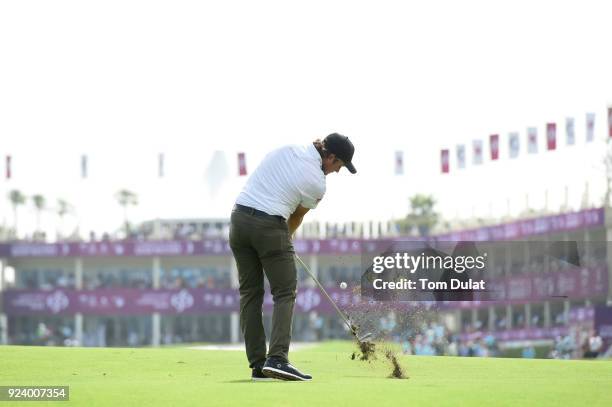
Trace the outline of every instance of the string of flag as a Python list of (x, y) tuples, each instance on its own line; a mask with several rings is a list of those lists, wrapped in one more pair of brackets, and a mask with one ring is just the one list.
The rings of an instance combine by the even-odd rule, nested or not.
[[(242, 177), (248, 175), (247, 167), (246, 154), (240, 151), (237, 155), (237, 175)], [(4, 159), (5, 169), (4, 174), (6, 180), (10, 180), (14, 177), (13, 164), (13, 159), (12, 155), (5, 155), (5, 161)], [(84, 154), (80, 156), (80, 175), (82, 179), (88, 179), (89, 159), (89, 155)], [(162, 153), (158, 153), (158, 165), (157, 172), (158, 178), (163, 178), (165, 175), (165, 169), (164, 165), (165, 155)]]
[[(515, 159), (519, 157), (521, 149), (520, 136), (518, 132), (510, 132), (507, 137), (508, 143), (508, 155), (509, 159)], [(549, 121), (546, 125), (546, 147), (547, 151), (553, 151), (557, 149), (557, 123)], [(538, 154), (538, 131), (536, 127), (528, 127), (526, 132), (527, 154)], [(575, 122), (574, 117), (567, 117), (565, 120), (565, 143), (568, 147), (576, 145)], [(483, 140), (477, 139), (472, 141), (472, 165), (477, 166), (483, 164), (484, 151), (483, 150)], [(491, 134), (488, 139), (489, 141), (489, 149), (490, 161), (495, 161), (500, 159), (500, 134)], [(585, 143), (590, 143), (594, 141), (595, 137), (594, 131), (595, 127), (595, 113), (587, 113), (585, 117)], [(462, 169), (466, 168), (466, 148), (465, 144), (460, 144), (455, 146), (456, 169)], [(441, 149), (440, 156), (440, 166), (442, 175), (450, 172), (450, 148)], [(608, 109), (608, 138), (612, 138), (612, 105)]]
[[(484, 144), (482, 139), (472, 140), (472, 165), (476, 166), (484, 164)], [(549, 152), (557, 149), (557, 127), (555, 122), (546, 123), (546, 147)], [(514, 159), (520, 156), (520, 136), (518, 132), (510, 132), (508, 136), (508, 144), (509, 158)], [(538, 154), (538, 133), (536, 127), (527, 127), (527, 154)], [(500, 134), (490, 134), (489, 139), (489, 145), (490, 161), (497, 161), (500, 157)], [(566, 145), (573, 146), (576, 142), (574, 118), (568, 117), (565, 121)], [(595, 113), (586, 113), (586, 143), (591, 143), (594, 139)], [(466, 169), (466, 147), (463, 143), (456, 146), (456, 153), (457, 169)], [(237, 152), (237, 175), (241, 177), (248, 175), (246, 159), (246, 152)], [(440, 158), (442, 174), (450, 173), (450, 149), (442, 149)], [(404, 160), (403, 151), (395, 151), (395, 175), (404, 175)], [(13, 176), (13, 159), (12, 155), (5, 155), (5, 179), (10, 180)], [(81, 179), (88, 179), (89, 157), (84, 154), (80, 158)], [(158, 178), (163, 178), (165, 174), (165, 157), (164, 153), (158, 153), (158, 168), (157, 172)], [(608, 107), (608, 137), (612, 139), (612, 107)]]

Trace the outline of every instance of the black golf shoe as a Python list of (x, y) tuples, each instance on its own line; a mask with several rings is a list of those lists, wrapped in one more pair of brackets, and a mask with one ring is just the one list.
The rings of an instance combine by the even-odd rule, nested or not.
[(258, 365), (253, 368), (252, 369), (252, 381), (273, 381), (274, 379), (270, 377), (267, 377), (262, 371), (263, 364), (259, 365)]
[(312, 380), (312, 376), (301, 372), (289, 363), (277, 358), (268, 358), (265, 363), (262, 369), (263, 374), (271, 378), (289, 381), (308, 381)]

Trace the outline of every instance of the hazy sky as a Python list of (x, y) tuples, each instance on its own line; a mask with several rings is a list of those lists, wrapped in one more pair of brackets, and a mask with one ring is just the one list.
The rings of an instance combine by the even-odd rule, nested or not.
[[(356, 147), (356, 177), (345, 171), (328, 177), (328, 194), (309, 219), (366, 220), (403, 216), (407, 210), (407, 197), (417, 192), (434, 193), (446, 217), (503, 213), (509, 197), (514, 211), (520, 209), (529, 193), (530, 205), (542, 206), (545, 188), (556, 207), (566, 185), (570, 185), (570, 201), (579, 203), (585, 181), (590, 180), (592, 201), (603, 192), (603, 169), (599, 163), (605, 146), (606, 106), (612, 102), (612, 7), (608, 1), (506, 2), (478, 1), (318, 1), (302, 2), (274, 1), (96, 1), (3, 1), (0, 5), (0, 155), (13, 155), (13, 180), (0, 179), (0, 191), (4, 196), (15, 187), (28, 194), (43, 193), (52, 206), (59, 196), (76, 205), (83, 230), (116, 230), (122, 214), (112, 195), (122, 187), (139, 193), (141, 205), (132, 211), (134, 221), (160, 217), (226, 217), (245, 178), (237, 177), (236, 152), (245, 151), (250, 172), (267, 151), (286, 143), (306, 143), (336, 131), (351, 137)], [(471, 140), (486, 139), (493, 133), (500, 134), (502, 161), (471, 167)], [(456, 144), (466, 144), (468, 168), (455, 174), (440, 176), (440, 148), (450, 148), (453, 173)], [(544, 152), (545, 123), (557, 121), (559, 152)], [(538, 126), (541, 154), (526, 156), (526, 127)], [(584, 146), (585, 113), (596, 112), (596, 143)], [(564, 118), (576, 117), (577, 146), (565, 147)], [(507, 159), (507, 133), (520, 133), (521, 158)], [(405, 175), (393, 176), (395, 150), (404, 151)], [(34, 227), (31, 205), (21, 210), (20, 223), (24, 230)], [(8, 201), (1, 197), (0, 222), (13, 223)], [(80, 155), (89, 155), (89, 179), (80, 180)], [(164, 152), (166, 177), (157, 179), (157, 155)], [(51, 213), (42, 220), (52, 230), (55, 218)], [(210, 164), (215, 151), (219, 165), (211, 173)]]

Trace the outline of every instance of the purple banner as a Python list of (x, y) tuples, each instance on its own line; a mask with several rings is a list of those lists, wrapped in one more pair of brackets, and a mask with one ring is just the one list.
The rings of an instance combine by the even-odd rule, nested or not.
[[(32, 243), (24, 242), (5, 244), (0, 244), (0, 257), (14, 258), (19, 257), (124, 257), (179, 256), (230, 255), (229, 243), (224, 240), (205, 240), (203, 241), (155, 241), (135, 242), (127, 241), (113, 242), (109, 241), (81, 243)], [(494, 241), (519, 239), (531, 236), (600, 226), (604, 226), (604, 209), (600, 208), (572, 213), (519, 221), (507, 224), (435, 236), (432, 238), (442, 241)], [(353, 254), (358, 255), (364, 252), (383, 252), (393, 241), (388, 239), (375, 240), (353, 239), (326, 239), (324, 240), (296, 240), (294, 244), (296, 252), (303, 254)]]
[[(157, 312), (164, 314), (178, 314), (239, 311), (239, 295), (237, 290), (219, 289), (148, 290), (126, 289), (86, 290), (80, 291), (61, 289), (56, 289), (51, 291), (11, 290), (3, 293), (3, 311), (9, 315), (71, 315), (78, 313), (89, 315), (114, 315), (118, 314), (131, 315), (151, 314)], [(332, 307), (316, 288), (304, 288), (299, 290), (296, 300), (296, 312), (316, 311), (322, 313), (333, 313)], [(346, 306), (360, 301), (360, 297), (338, 289), (331, 289), (329, 293), (340, 306)], [(273, 304), (272, 296), (268, 293), (264, 299), (264, 309), (271, 312)]]
[[(9, 315), (31, 314), (48, 315), (69, 315), (77, 313), (100, 315), (121, 314), (150, 314), (156, 312), (167, 314), (222, 312), (239, 311), (239, 297), (238, 290), (197, 288), (199, 289), (164, 290), (114, 289), (80, 290), (55, 289), (50, 291), (32, 290), (10, 290), (3, 293), (3, 311)], [(608, 273), (606, 267), (512, 277), (501, 280), (495, 289), (504, 290), (499, 301), (467, 301), (440, 304), (446, 308), (469, 308), (505, 304), (516, 304), (561, 298), (566, 299), (580, 299), (606, 295), (608, 291)], [(316, 311), (325, 314), (333, 313), (332, 307), (317, 288), (299, 288), (296, 300), (296, 312)], [(328, 291), (333, 300), (342, 308), (359, 307), (375, 307), (378, 303), (370, 301), (361, 302), (361, 294), (350, 289), (344, 290), (331, 287)], [(273, 303), (271, 294), (266, 294), (264, 301), (264, 309), (271, 310)], [(403, 308), (413, 306), (407, 303), (397, 305)]]
[(558, 298), (567, 299), (576, 299), (604, 295), (608, 293), (608, 272), (606, 267), (590, 268), (584, 268), (565, 271), (510, 277), (503, 279), (497, 287), (501, 290), (499, 298), (505, 299), (510, 303), (519, 303)]
[[(491, 305), (521, 304), (549, 300), (567, 299), (572, 300), (604, 296), (608, 293), (608, 284), (609, 276), (607, 267), (595, 267), (590, 269), (584, 268), (565, 271), (530, 274), (521, 275), (493, 280), (488, 284), (493, 293), (488, 293), (489, 297), (498, 300), (482, 301), (466, 301), (444, 302), (444, 306), (462, 308), (484, 307)], [(475, 293), (477, 298), (479, 293)]]
[(604, 208), (597, 208), (571, 213), (518, 221), (506, 224), (452, 233), (436, 236), (439, 241), (491, 241), (512, 240), (524, 238), (536, 235), (565, 232), (580, 229), (595, 227), (604, 225)]

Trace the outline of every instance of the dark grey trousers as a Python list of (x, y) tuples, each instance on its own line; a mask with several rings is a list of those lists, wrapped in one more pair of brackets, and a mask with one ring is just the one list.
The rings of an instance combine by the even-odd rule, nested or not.
[[(294, 249), (289, 237), (288, 227), (286, 221), (270, 217), (261, 217), (233, 210), (231, 215), (230, 246), (237, 263), (239, 278), (240, 304), (240, 324), (245, 341), (247, 357), (251, 368), (265, 361), (266, 357), (276, 357), (288, 362), (288, 354), (291, 337), (292, 321), (297, 285), (297, 273), (294, 257)], [(264, 270), (269, 282), (274, 303), (270, 344), (270, 348), (266, 356), (266, 340), (263, 323), (262, 307), (264, 296)]]

